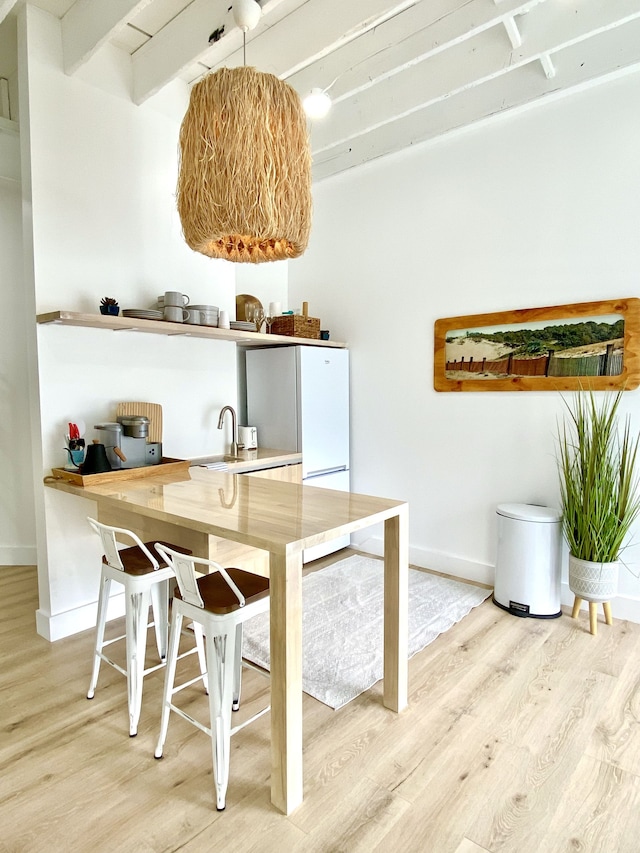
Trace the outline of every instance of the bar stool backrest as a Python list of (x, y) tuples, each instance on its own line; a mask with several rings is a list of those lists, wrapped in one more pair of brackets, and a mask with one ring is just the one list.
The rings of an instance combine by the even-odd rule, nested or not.
[(241, 592), (223, 567), (219, 564), (213, 561), (180, 553), (160, 543), (156, 543), (155, 548), (173, 570), (176, 576), (182, 599), (187, 603), (204, 610), (205, 605), (199, 591), (197, 582), (196, 565), (201, 565), (207, 567), (209, 572), (218, 570), (237, 598), (241, 608), (245, 605), (245, 599)]
[(159, 563), (157, 559), (144, 544), (135, 533), (127, 529), (114, 527), (103, 524), (88, 516), (88, 523), (100, 537), (103, 549), (108, 565), (117, 570), (124, 571), (124, 566), (120, 557), (119, 552), (118, 544), (125, 545), (125, 543), (118, 543), (117, 535), (128, 537), (139, 547), (149, 560), (155, 571), (159, 569)]

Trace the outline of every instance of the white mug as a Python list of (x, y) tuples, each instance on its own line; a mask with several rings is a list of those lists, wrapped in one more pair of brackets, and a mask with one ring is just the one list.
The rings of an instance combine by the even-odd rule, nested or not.
[(171, 306), (165, 306), (164, 311), (164, 319), (168, 321), (181, 323), (188, 319), (189, 313), (188, 311), (181, 307)]
[(230, 324), (228, 312), (224, 310), (220, 310), (218, 317), (218, 327), (222, 329), (230, 329)]
[(194, 324), (199, 325), (202, 321), (202, 314), (199, 310), (193, 309), (188, 309), (187, 312), (186, 322), (190, 324)]
[(174, 306), (183, 307), (189, 303), (189, 296), (180, 292), (172, 291), (166, 291), (164, 294), (164, 308)]

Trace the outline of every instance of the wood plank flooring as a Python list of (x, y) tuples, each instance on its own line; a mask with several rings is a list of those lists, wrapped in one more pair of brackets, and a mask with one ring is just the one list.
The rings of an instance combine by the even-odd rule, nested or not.
[[(587, 617), (538, 620), (514, 618), (487, 601), (410, 661), (408, 710), (397, 716), (382, 707), (380, 684), (337, 712), (304, 696), (305, 801), (287, 818), (271, 808), (269, 799), (269, 715), (232, 738), (231, 773), (226, 812), (216, 813), (212, 789), (210, 743), (204, 735), (172, 714), (163, 761), (154, 760), (163, 671), (146, 678), (139, 736), (128, 738), (125, 679), (104, 665), (94, 700), (85, 699), (90, 674), (92, 631), (49, 644), (35, 632), (36, 569), (0, 566), (0, 847), (1, 853), (166, 853), (243, 852), (250, 853), (396, 853), (639, 853), (640, 844), (640, 625), (615, 620), (611, 628), (600, 619), (598, 637), (590, 636)], [(242, 715), (260, 707), (268, 693), (268, 681), (249, 671), (244, 679)], [(187, 698), (192, 713), (206, 720), (206, 699), (196, 686)], [(121, 619), (110, 630), (123, 632)], [(343, 551), (323, 563), (345, 557)]]

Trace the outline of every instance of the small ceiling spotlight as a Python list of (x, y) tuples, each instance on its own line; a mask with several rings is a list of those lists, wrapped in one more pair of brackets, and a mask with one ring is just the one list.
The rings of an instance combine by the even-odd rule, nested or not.
[(303, 107), (305, 112), (310, 119), (320, 119), (325, 117), (328, 113), (332, 105), (331, 99), (326, 90), (319, 88), (312, 88), (311, 92), (303, 99)]

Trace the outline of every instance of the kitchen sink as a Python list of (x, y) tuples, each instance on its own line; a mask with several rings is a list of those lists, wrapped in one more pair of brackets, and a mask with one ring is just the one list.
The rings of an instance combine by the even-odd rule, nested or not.
[(228, 464), (242, 462), (246, 460), (236, 456), (225, 454), (217, 454), (217, 455), (198, 457), (190, 460), (190, 467), (194, 466), (211, 468), (219, 470), (226, 470)]
[[(225, 471), (236, 474), (244, 474), (283, 465), (281, 452), (278, 451), (276, 456), (272, 457), (268, 455), (261, 456), (257, 450), (244, 450), (239, 455), (223, 454), (218, 454), (207, 456), (194, 457), (189, 460), (190, 467), (202, 467), (210, 470)], [(295, 459), (296, 464), (301, 460)]]

